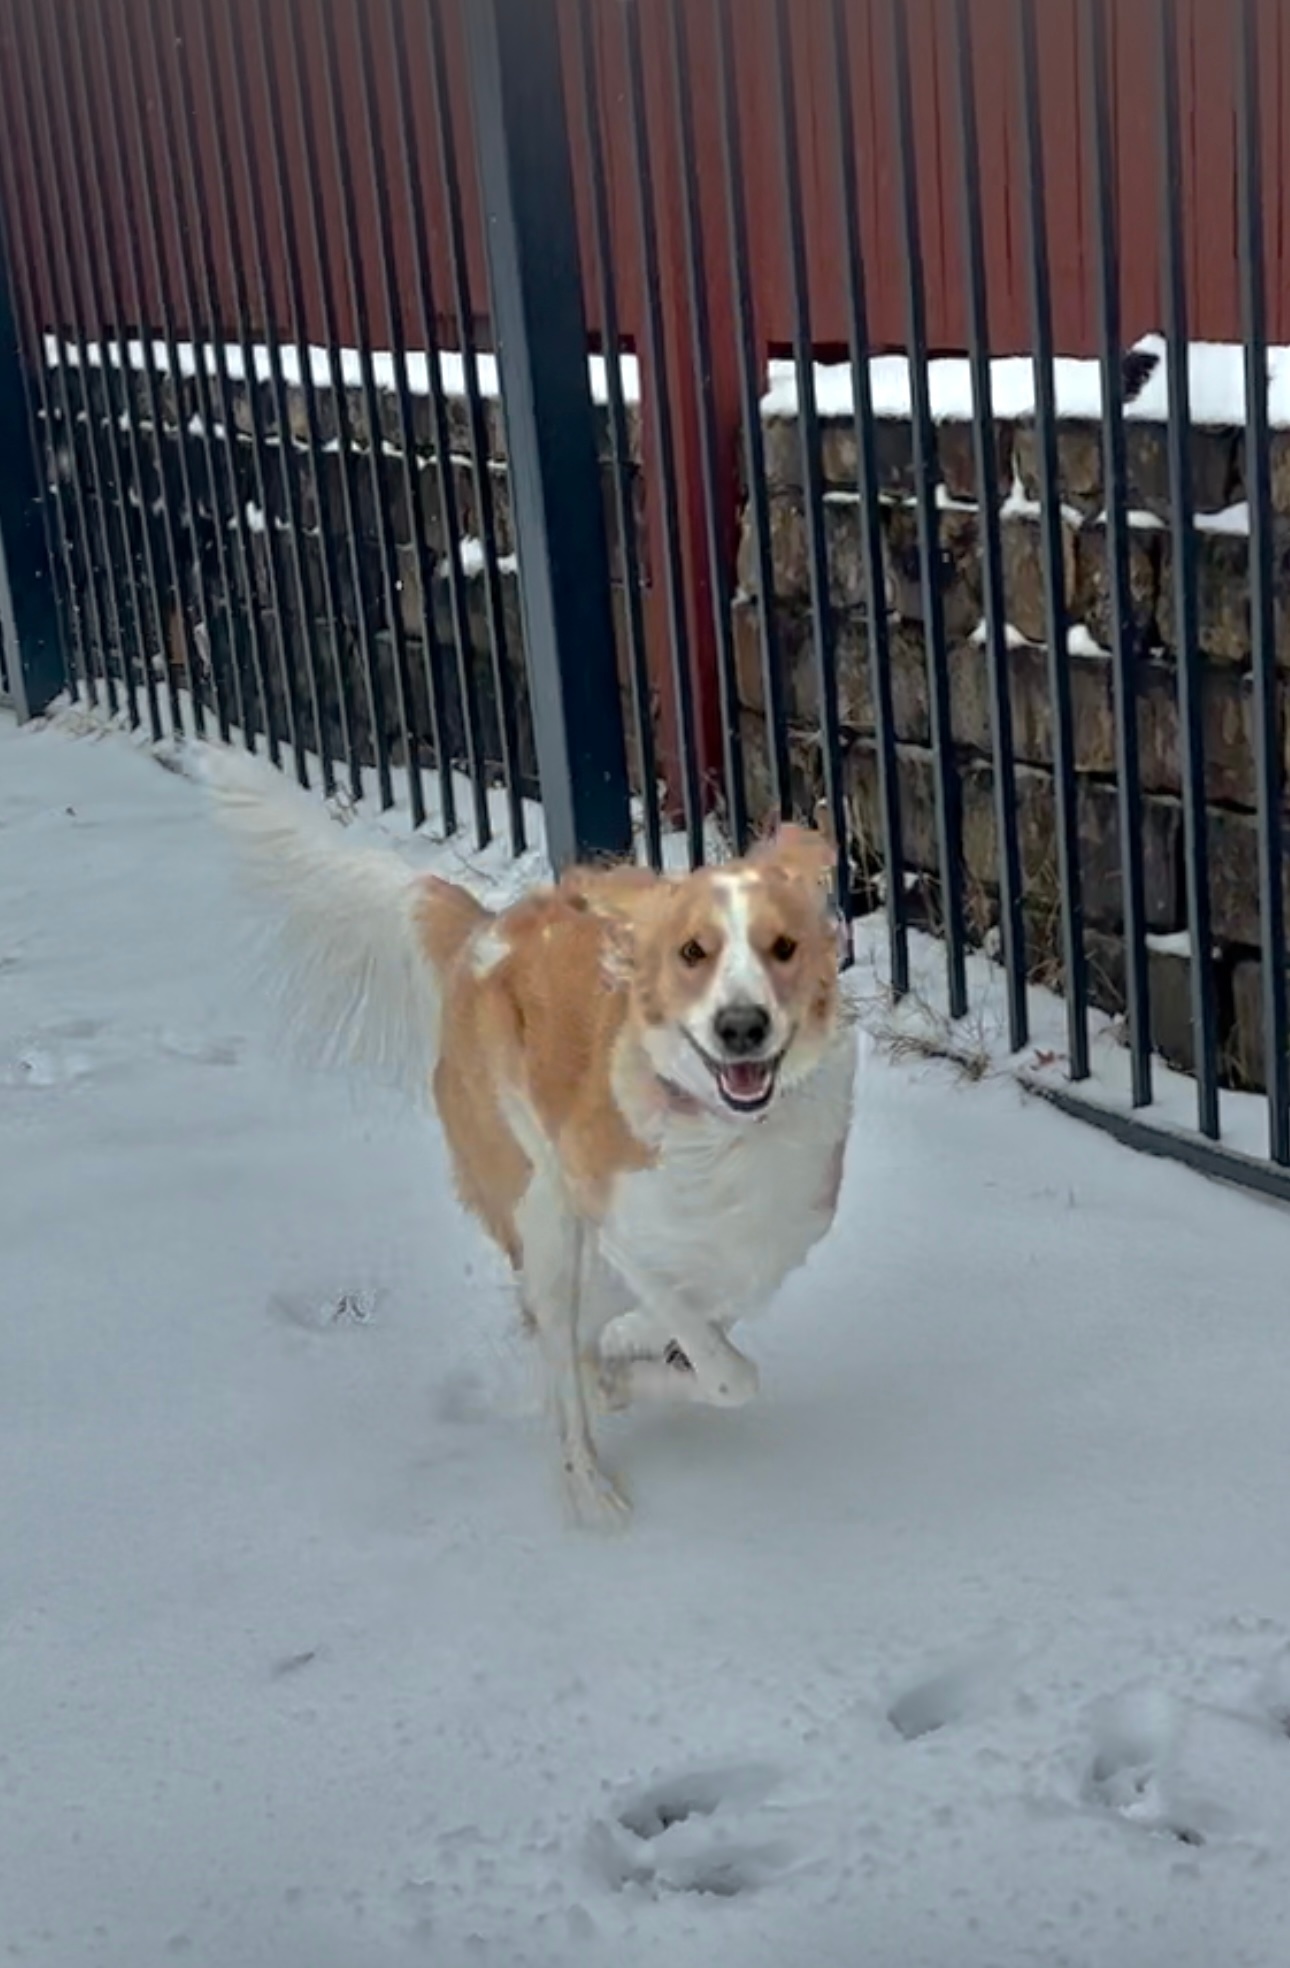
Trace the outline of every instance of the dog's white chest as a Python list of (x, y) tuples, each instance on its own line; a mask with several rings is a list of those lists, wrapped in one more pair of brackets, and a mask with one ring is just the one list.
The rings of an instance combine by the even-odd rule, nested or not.
[(840, 1159), (851, 1118), (856, 1046), (848, 1033), (809, 1082), (784, 1094), (761, 1122), (733, 1124), (716, 1115), (710, 1121), (680, 1120), (668, 1126), (659, 1165), (621, 1178), (601, 1231), (602, 1253), (638, 1290), (645, 1282), (725, 1322), (760, 1310), (825, 1233), (833, 1219)]

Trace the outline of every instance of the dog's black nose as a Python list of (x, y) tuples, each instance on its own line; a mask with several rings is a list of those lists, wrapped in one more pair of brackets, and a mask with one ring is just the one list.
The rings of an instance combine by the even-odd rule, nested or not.
[(771, 1022), (769, 1013), (762, 1007), (751, 1004), (739, 1004), (726, 1007), (717, 1014), (714, 1021), (715, 1035), (728, 1056), (738, 1059), (746, 1058), (757, 1053), (764, 1047), (770, 1032)]

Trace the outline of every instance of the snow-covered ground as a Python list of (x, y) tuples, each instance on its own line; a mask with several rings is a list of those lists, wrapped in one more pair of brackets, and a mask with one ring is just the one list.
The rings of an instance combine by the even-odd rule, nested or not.
[(0, 1958), (56, 1968), (471, 1968), (1035, 1968), (1191, 1968), (1284, 1962), (1290, 1847), (1290, 1218), (1120, 1149), (994, 1078), (971, 1086), (945, 1066), (868, 1054), (838, 1229), (749, 1342), (764, 1367), (765, 1398), (752, 1410), (627, 1418), (611, 1434), (639, 1510), (624, 1538), (598, 1541), (566, 1530), (549, 1476), (549, 1444), (499, 1270), (451, 1201), (441, 1147), (426, 1120), (280, 1068), (238, 969), (235, 892), (197, 790), (116, 737), (97, 742), (0, 729)]

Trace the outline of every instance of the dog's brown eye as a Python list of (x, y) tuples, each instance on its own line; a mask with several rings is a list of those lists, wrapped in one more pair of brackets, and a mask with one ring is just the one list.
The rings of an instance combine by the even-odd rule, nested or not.
[(798, 946), (794, 939), (785, 935), (778, 937), (772, 946), (771, 954), (777, 962), (786, 963), (790, 961), (796, 953)]
[(691, 938), (682, 945), (679, 952), (680, 959), (688, 967), (696, 967), (706, 960), (706, 952), (701, 943), (696, 939)]

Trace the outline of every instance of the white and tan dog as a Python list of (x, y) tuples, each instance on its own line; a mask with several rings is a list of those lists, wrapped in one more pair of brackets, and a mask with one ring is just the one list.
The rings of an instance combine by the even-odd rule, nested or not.
[(576, 871), (495, 916), (455, 884), (411, 873), (393, 853), (350, 848), (315, 804), (234, 754), (209, 754), (204, 772), (261, 888), (269, 892), (279, 937), (278, 985), (289, 1024), (322, 1055), (433, 1090), (463, 1200), (507, 1255), (544, 1355), (569, 1499), (583, 1521), (611, 1519), (626, 1505), (597, 1462), (590, 1412), (646, 1396), (737, 1406), (757, 1392), (757, 1371), (727, 1336), (732, 1324), (762, 1308), (832, 1224), (852, 1108), (856, 1039), (839, 1006), (836, 931), (828, 895), (837, 853), (820, 835), (790, 826), (741, 861), (681, 877), (657, 877), (636, 868)]

